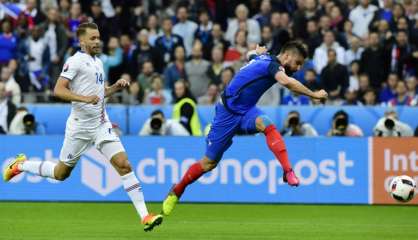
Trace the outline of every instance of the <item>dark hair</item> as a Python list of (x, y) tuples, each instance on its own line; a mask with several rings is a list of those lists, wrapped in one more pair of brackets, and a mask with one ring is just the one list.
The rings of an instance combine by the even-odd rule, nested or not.
[(283, 53), (287, 51), (294, 51), (301, 55), (304, 59), (308, 56), (306, 48), (305, 48), (301, 42), (297, 41), (292, 41), (288, 42), (281, 48), (280, 53)]
[(158, 115), (162, 115), (164, 118), (164, 114), (160, 109), (156, 109), (158, 110), (154, 110), (151, 114), (151, 117)]
[(235, 71), (234, 68), (231, 67), (231, 66), (227, 66), (229, 67), (225, 67), (224, 70), (223, 68), (221, 72), (228, 71), (229, 71), (233, 74), (231, 75), (235, 75)]
[(85, 34), (86, 33), (86, 29), (93, 29), (98, 30), (98, 26), (95, 23), (91, 22), (87, 22), (85, 23), (81, 23), (78, 27), (76, 33), (77, 37), (79, 37)]
[(191, 92), (190, 89), (189, 84), (190, 83), (183, 79), (180, 79), (176, 81), (175, 84), (178, 82), (183, 84), (185, 88), (185, 92), (184, 92), (183, 96), (179, 97), (176, 96), (175, 91), (175, 86), (172, 90), (172, 94), (174, 101), (174, 103), (176, 103), (185, 98), (189, 98), (195, 102), (195, 103), (197, 102), (195, 98)]
[(328, 54), (331, 52), (332, 52), (336, 55), (337, 54), (335, 49), (331, 48), (330, 47), (327, 51), (327, 55)]
[(340, 110), (338, 111), (333, 115), (333, 119), (335, 119), (339, 116), (343, 116), (344, 118), (348, 119), (348, 115), (344, 110)]

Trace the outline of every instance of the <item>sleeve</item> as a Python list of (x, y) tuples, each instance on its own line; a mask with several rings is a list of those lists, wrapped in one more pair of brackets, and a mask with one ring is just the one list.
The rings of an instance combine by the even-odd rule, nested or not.
[(79, 70), (79, 66), (78, 65), (73, 59), (73, 57), (70, 57), (65, 63), (63, 66), (63, 69), (60, 75), (60, 77), (63, 77), (69, 80), (73, 80), (74, 78), (77, 74)]
[(269, 64), (268, 69), (268, 73), (269, 71), (270, 76), (274, 77), (275, 76), (277, 72), (281, 71), (285, 72), (283, 67), (276, 61), (273, 61)]

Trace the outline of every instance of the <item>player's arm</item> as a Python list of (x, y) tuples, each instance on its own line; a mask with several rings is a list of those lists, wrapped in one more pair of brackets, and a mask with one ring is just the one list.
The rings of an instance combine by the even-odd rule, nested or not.
[(275, 75), (275, 79), (282, 85), (294, 92), (308, 96), (312, 98), (322, 100), (326, 100), (328, 95), (326, 91), (324, 90), (315, 91), (315, 92), (312, 91), (301, 83), (295, 79), (286, 75), (287, 74), (283, 71), (278, 71)]
[(122, 78), (117, 81), (117, 82), (112, 85), (108, 87), (105, 87), (105, 97), (109, 97), (110, 96), (116, 92), (124, 88), (129, 86), (130, 85), (129, 81)]
[(89, 103), (93, 104), (97, 104), (100, 100), (100, 99), (97, 95), (91, 96), (84, 96), (76, 94), (71, 91), (69, 87), (70, 80), (64, 77), (59, 77), (55, 86), (54, 91), (54, 96), (66, 101), (72, 101)]
[(256, 56), (267, 53), (267, 48), (265, 46), (261, 46), (257, 45), (256, 48), (256, 49), (248, 51), (246, 57), (248, 61), (255, 57)]

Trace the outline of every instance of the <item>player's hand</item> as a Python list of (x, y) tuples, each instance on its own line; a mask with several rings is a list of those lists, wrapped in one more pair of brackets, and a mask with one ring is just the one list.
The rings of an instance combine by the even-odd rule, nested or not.
[(328, 94), (325, 90), (321, 89), (323, 90), (315, 91), (313, 97), (315, 99), (322, 100), (326, 100), (328, 98)]
[(118, 82), (115, 83), (115, 87), (118, 89), (122, 89), (129, 86), (130, 85), (129, 81), (126, 80), (122, 78), (116, 81)]
[(265, 46), (259, 46), (258, 43), (255, 50), (257, 55), (261, 55), (267, 53), (268, 50), (267, 49)]
[(85, 103), (96, 105), (100, 100), (99, 96), (95, 95), (91, 96), (86, 96), (85, 99)]

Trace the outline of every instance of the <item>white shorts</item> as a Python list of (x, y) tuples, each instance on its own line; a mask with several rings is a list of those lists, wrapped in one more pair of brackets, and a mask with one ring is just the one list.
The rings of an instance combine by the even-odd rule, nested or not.
[(65, 138), (61, 150), (60, 155), (60, 159), (66, 166), (74, 167), (82, 154), (86, 151), (93, 146), (105, 156), (110, 161), (115, 154), (122, 152), (126, 152), (119, 138), (113, 130), (110, 122), (106, 122), (98, 127), (96, 131), (74, 130), (70, 130), (66, 129)]

